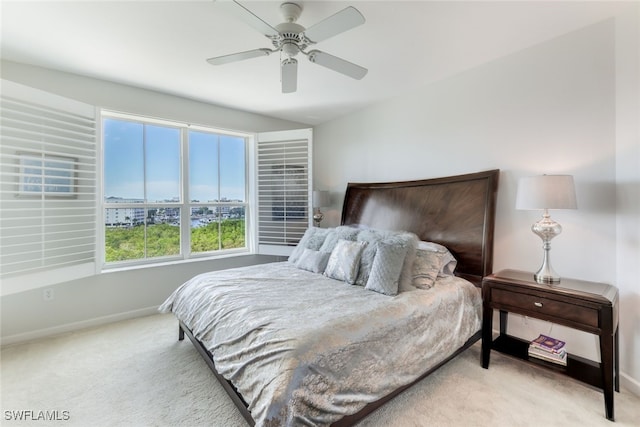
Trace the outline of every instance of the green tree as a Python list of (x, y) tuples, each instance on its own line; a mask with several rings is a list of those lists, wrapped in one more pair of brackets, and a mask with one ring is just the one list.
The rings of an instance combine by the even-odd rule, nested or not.
[[(107, 262), (121, 261), (175, 255), (180, 254), (180, 228), (167, 224), (150, 224), (145, 228), (145, 224), (124, 228), (107, 228), (105, 232), (105, 257)], [(245, 235), (245, 219), (229, 219), (219, 222), (215, 222), (191, 230), (191, 252), (208, 252), (223, 249), (241, 248), (246, 246)], [(145, 253), (145, 239), (146, 241), (146, 256)]]

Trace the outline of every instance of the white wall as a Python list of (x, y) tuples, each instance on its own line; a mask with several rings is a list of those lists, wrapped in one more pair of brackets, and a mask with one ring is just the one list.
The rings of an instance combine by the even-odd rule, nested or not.
[(619, 17), (616, 26), (616, 212), (617, 225), (616, 260), (617, 285), (620, 290), (621, 311), (620, 316), (621, 343), (620, 347), (622, 371), (635, 380), (636, 392), (640, 395), (640, 288), (639, 284), (640, 270), (640, 83), (640, 4), (636, 3), (635, 13), (630, 13)]
[[(517, 178), (529, 175), (561, 173), (575, 175), (579, 210), (553, 211), (552, 215), (565, 229), (552, 243), (552, 264), (561, 276), (612, 283), (620, 286), (622, 369), (628, 384), (640, 393), (640, 337), (637, 333), (638, 315), (637, 263), (639, 258), (637, 190), (640, 180), (638, 169), (638, 121), (624, 121), (627, 136), (624, 145), (617, 140), (619, 95), (637, 87), (638, 76), (625, 72), (624, 83), (615, 65), (628, 67), (637, 57), (638, 42), (618, 27), (637, 28), (637, 17), (618, 24), (611, 19), (494, 61), (399, 97), (316, 127), (314, 133), (315, 187), (332, 191), (333, 209), (325, 209), (325, 226), (338, 225), (345, 185), (350, 181), (411, 180), (501, 168), (495, 241), (494, 271), (507, 268), (535, 271), (542, 261), (542, 242), (529, 229), (542, 213), (514, 210)], [(567, 340), (569, 351), (591, 358), (599, 358), (596, 336), (512, 315), (509, 332), (530, 340), (542, 332)], [(616, 212), (616, 188), (625, 187), (620, 193), (635, 198), (618, 204), (624, 212)], [(624, 60), (616, 57), (617, 36), (625, 38)], [(637, 100), (635, 105), (624, 105), (626, 113), (638, 115)], [(617, 170), (617, 161), (624, 164), (624, 172)], [(620, 224), (627, 228), (623, 234), (616, 231)], [(627, 231), (636, 233), (621, 242)]]
[[(210, 261), (200, 261), (181, 264), (114, 272), (46, 287), (53, 289), (54, 300), (44, 302), (42, 289), (33, 289), (28, 291), (0, 297), (1, 335), (3, 344), (39, 337), (115, 320), (152, 313), (175, 288), (192, 276), (201, 272), (272, 261), (274, 257), (246, 255)], [(147, 90), (11, 62), (3, 61), (1, 71), (2, 78), (110, 110), (212, 126), (225, 129), (255, 132), (305, 128), (309, 126), (241, 111), (229, 109)]]

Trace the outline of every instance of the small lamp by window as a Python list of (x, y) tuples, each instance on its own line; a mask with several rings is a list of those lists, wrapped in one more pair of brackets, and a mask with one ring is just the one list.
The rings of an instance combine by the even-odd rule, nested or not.
[(329, 192), (325, 191), (313, 190), (313, 206), (316, 210), (313, 216), (314, 224), (318, 228), (324, 216), (320, 209), (329, 205)]
[(562, 226), (550, 218), (549, 209), (577, 209), (574, 181), (572, 175), (543, 175), (541, 176), (525, 177), (520, 179), (516, 199), (516, 209), (525, 210), (544, 210), (543, 218), (531, 226), (532, 231), (542, 239), (544, 252), (543, 263), (539, 270), (535, 273), (534, 278), (538, 283), (555, 284), (560, 283), (560, 276), (551, 268), (549, 256), (550, 241), (562, 232)]

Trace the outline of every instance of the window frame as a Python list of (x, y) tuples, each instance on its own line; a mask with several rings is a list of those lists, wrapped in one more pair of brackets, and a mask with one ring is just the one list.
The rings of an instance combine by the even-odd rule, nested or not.
[[(154, 118), (136, 114), (124, 113), (102, 108), (99, 113), (99, 150), (101, 154), (98, 163), (100, 169), (99, 200), (98, 230), (100, 230), (97, 252), (102, 273), (121, 269), (156, 266), (171, 263), (191, 262), (197, 260), (217, 259), (237, 255), (253, 254), (254, 250), (252, 223), (254, 191), (251, 169), (253, 163), (252, 158), (255, 135), (249, 132), (235, 131), (171, 120)], [(105, 148), (104, 131), (104, 119), (111, 119), (176, 128), (180, 130), (180, 202), (106, 203), (105, 198), (105, 183), (104, 152)], [(106, 246), (105, 235), (106, 231), (105, 216), (106, 209), (115, 208), (145, 208), (145, 219), (149, 209), (175, 207), (180, 209), (180, 254), (155, 257), (120, 261), (106, 262)], [(244, 201), (216, 202), (192, 202), (189, 193), (189, 131), (203, 132), (224, 136), (240, 137), (244, 139)], [(200, 206), (217, 207), (234, 206), (243, 206), (245, 213), (245, 244), (244, 248), (219, 249), (211, 251), (192, 253), (191, 248), (191, 210)], [(218, 155), (216, 167), (220, 168), (220, 159)]]

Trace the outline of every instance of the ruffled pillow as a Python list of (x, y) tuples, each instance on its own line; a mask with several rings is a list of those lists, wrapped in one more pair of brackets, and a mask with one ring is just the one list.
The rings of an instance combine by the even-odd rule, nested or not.
[(454, 272), (457, 265), (457, 261), (455, 258), (446, 247), (438, 243), (421, 241), (417, 244), (417, 249), (421, 250), (425, 250), (437, 253), (439, 260), (439, 267), (438, 276), (442, 277), (454, 275)]
[(454, 276), (454, 271), (457, 264), (457, 261), (445, 246), (436, 243), (420, 241), (418, 244), (412, 268), (412, 285), (417, 288), (424, 289), (428, 289), (432, 287), (438, 277)]
[(440, 268), (440, 258), (439, 253), (425, 250), (417, 249), (413, 265), (412, 280), (412, 285), (417, 288), (422, 289), (427, 289), (431, 288), (437, 279)]

